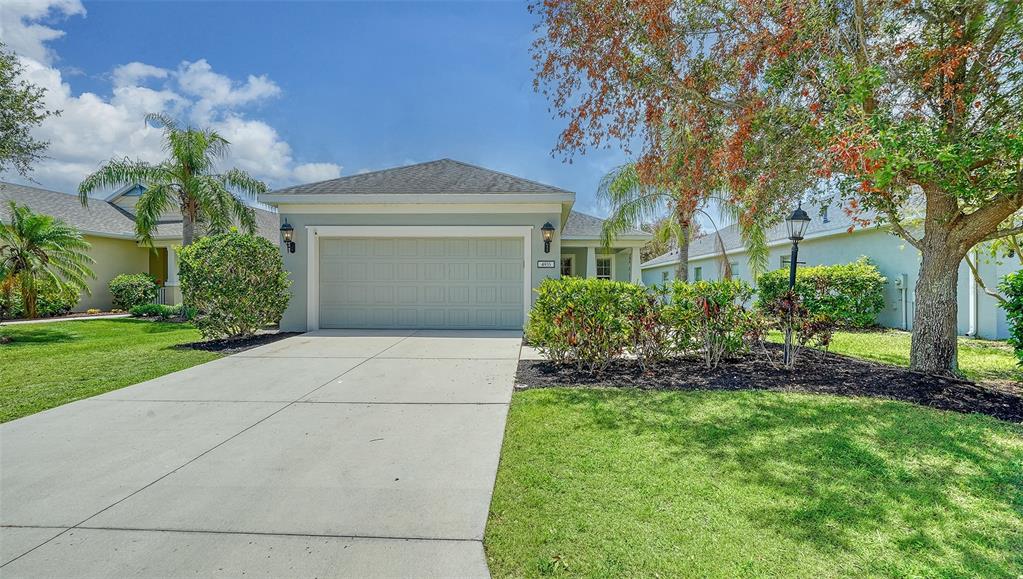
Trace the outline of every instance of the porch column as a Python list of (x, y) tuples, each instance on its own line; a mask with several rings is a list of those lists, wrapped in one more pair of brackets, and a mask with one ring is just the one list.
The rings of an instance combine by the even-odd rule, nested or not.
[(640, 266), (640, 248), (638, 247), (631, 248), (630, 265), (630, 276), (632, 283), (638, 284), (642, 285), (642, 280)]
[(596, 255), (594, 246), (588, 246), (586, 249), (586, 278), (596, 278), (597, 273), (596, 270)]
[(165, 285), (172, 286), (178, 286), (178, 267), (176, 261), (176, 254), (173, 247), (169, 246), (166, 248), (167, 262), (167, 278), (165, 281)]

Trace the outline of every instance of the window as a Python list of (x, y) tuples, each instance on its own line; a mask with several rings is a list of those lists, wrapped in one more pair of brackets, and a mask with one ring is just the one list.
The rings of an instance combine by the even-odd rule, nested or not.
[(612, 266), (613, 257), (596, 257), (596, 277), (599, 279), (611, 280), (613, 271)]
[(574, 260), (573, 256), (561, 256), (561, 276), (574, 276)]
[(693, 271), (693, 281), (702, 281), (702, 267), (695, 267)]
[(732, 278), (737, 279), (739, 278), (738, 267), (738, 262), (729, 262), (729, 268)]
[(670, 271), (663, 271), (661, 275), (661, 281), (664, 282), (670, 281), (669, 280)]
[(780, 268), (786, 269), (790, 267), (791, 257), (790, 255), (781, 255), (780, 258)]

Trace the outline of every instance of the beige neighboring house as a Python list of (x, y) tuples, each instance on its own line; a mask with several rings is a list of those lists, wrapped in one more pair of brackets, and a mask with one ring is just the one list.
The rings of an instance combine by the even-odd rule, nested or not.
[[(181, 302), (181, 296), (177, 276), (178, 271), (173, 248), (181, 244), (182, 227), (179, 215), (167, 215), (165, 221), (160, 221), (153, 239), (153, 248), (140, 245), (135, 236), (134, 206), (143, 189), (139, 186), (126, 187), (104, 198), (92, 198), (87, 206), (83, 206), (76, 195), (16, 184), (0, 182), (0, 222), (9, 222), (8, 204), (12, 200), (20, 205), (26, 205), (36, 212), (53, 216), (80, 230), (92, 247), (88, 253), (96, 261), (92, 268), (97, 277), (89, 282), (91, 295), (83, 294), (74, 311), (84, 311), (91, 308), (109, 310), (112, 306), (112, 298), (107, 284), (116, 276), (123, 273), (149, 273), (157, 279), (161, 287), (158, 301), (172, 306)], [(257, 222), (257, 233), (277, 245), (280, 237), (278, 214), (255, 207)]]

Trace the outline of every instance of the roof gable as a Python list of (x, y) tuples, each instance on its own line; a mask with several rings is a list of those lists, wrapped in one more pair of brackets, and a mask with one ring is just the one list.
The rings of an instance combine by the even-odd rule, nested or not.
[(442, 159), (428, 162), (342, 177), (335, 179), (290, 187), (274, 191), (270, 195), (406, 194), (481, 194), (536, 193), (571, 194), (567, 190), (450, 159)]

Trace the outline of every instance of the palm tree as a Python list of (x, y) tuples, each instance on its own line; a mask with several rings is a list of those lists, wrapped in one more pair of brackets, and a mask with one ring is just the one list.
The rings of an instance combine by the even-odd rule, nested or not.
[(196, 236), (195, 225), (200, 222), (210, 234), (226, 232), (235, 221), (250, 234), (256, 227), (254, 211), (232, 193), (231, 189), (254, 195), (267, 192), (267, 185), (239, 169), (217, 172), (216, 163), (225, 157), (230, 143), (213, 129), (180, 128), (173, 119), (163, 114), (146, 115), (146, 121), (162, 127), (164, 147), (171, 157), (157, 164), (127, 158), (110, 160), (81, 182), (79, 192), (82, 203), (87, 204), (90, 194), (99, 190), (138, 184), (145, 188), (136, 205), (136, 236), (145, 244), (152, 245), (152, 238), (163, 215), (177, 208), (182, 216), (183, 245), (190, 245)]
[(19, 284), (26, 316), (33, 319), (36, 315), (37, 281), (49, 281), (61, 288), (69, 288), (82, 292), (91, 293), (85, 278), (96, 278), (89, 266), (95, 262), (85, 252), (92, 246), (83, 237), (80, 231), (51, 216), (33, 212), (29, 207), (16, 205), (12, 200), (9, 206), (10, 225), (0, 224), (0, 272), (5, 272), (6, 282), (16, 278)]
[(679, 261), (676, 267), (676, 278), (686, 282), (688, 275), (688, 250), (695, 211), (681, 196), (664, 187), (649, 185), (641, 180), (635, 163), (628, 163), (613, 170), (602, 179), (598, 189), (598, 197), (611, 206), (611, 213), (605, 221), (602, 231), (602, 241), (605, 246), (610, 246), (616, 237), (624, 231), (644, 222), (654, 222), (653, 234), (655, 243), (674, 244), (679, 250)]

